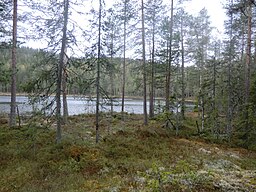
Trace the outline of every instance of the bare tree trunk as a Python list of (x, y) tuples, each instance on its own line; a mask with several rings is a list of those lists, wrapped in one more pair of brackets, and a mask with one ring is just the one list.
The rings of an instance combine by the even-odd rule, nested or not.
[[(232, 58), (233, 52), (232, 54), (233, 40), (232, 42), (233, 36), (233, 13), (231, 12), (230, 20), (230, 24), (229, 43), (229, 54), (228, 71), (228, 98), (227, 115), (227, 129), (226, 131), (230, 140), (231, 137), (232, 131), (232, 104), (231, 100), (232, 96), (231, 77), (232, 71)], [(233, 7), (233, 0), (231, 0), (231, 4)]]
[(205, 130), (204, 129), (205, 123), (205, 108), (204, 103), (204, 99), (202, 96), (201, 101), (201, 107), (202, 111), (201, 118), (201, 131)]
[(62, 80), (62, 76), (64, 63), (65, 57), (65, 52), (67, 37), (67, 32), (68, 16), (69, 0), (64, 0), (64, 17), (63, 32), (61, 49), (59, 62), (58, 69), (57, 89), (56, 94), (56, 107), (57, 107), (56, 111), (57, 127), (57, 131), (56, 142), (59, 143), (61, 142), (61, 125), (62, 121), (61, 114), (61, 96)]
[(97, 65), (97, 70), (96, 87), (96, 143), (100, 142), (99, 141), (99, 113), (100, 95), (100, 70), (101, 48), (101, 30), (102, 8), (102, 2), (103, 1), (99, 0), (99, 17), (98, 34), (98, 48)]
[(205, 130), (204, 129), (204, 100), (203, 96), (202, 81), (202, 65), (203, 59), (201, 58), (199, 69), (199, 89), (198, 104), (198, 116), (199, 120), (201, 117), (201, 131)]
[[(199, 61), (198, 68), (198, 77), (199, 83), (198, 81), (199, 88), (198, 101), (197, 105), (198, 113), (198, 118), (200, 121), (201, 116), (202, 100), (202, 71), (201, 67), (202, 65), (201, 63), (202, 61)], [(199, 41), (198, 36), (196, 36), (197, 43)], [(200, 128), (199, 131), (201, 132)], [(202, 60), (202, 58), (200, 59)]]
[(172, 49), (173, 33), (173, 0), (171, 0), (171, 15), (170, 28), (170, 32), (169, 49), (169, 54), (167, 70), (166, 77), (166, 99), (165, 97), (166, 101), (164, 102), (166, 102), (165, 107), (167, 112), (169, 112), (170, 108), (170, 92), (171, 76), (171, 72), (172, 56)]
[(68, 113), (67, 95), (67, 78), (68, 80), (67, 71), (67, 65), (68, 61), (67, 52), (67, 48), (65, 48), (64, 66), (63, 71), (62, 89), (63, 93), (63, 123), (65, 124), (67, 123)]
[(12, 68), (11, 85), (11, 100), (10, 119), (10, 127), (12, 127), (16, 126), (16, 75), (17, 71), (16, 67), (17, 61), (17, 53), (16, 49), (17, 43), (17, 6), (17, 0), (14, 0), (13, 3), (13, 35), (12, 54), (12, 65), (11, 70)]
[(217, 115), (216, 100), (216, 82), (217, 74), (215, 73), (217, 73), (216, 69), (217, 71), (216, 67), (217, 61), (216, 57), (217, 59), (217, 43), (216, 43), (215, 47), (215, 51), (214, 55), (215, 53), (213, 64), (214, 65), (213, 68), (213, 110), (214, 114), (213, 112), (214, 117), (213, 115), (214, 130), (216, 130), (217, 126), (217, 119), (218, 113)]
[(184, 70), (185, 66), (183, 65), (185, 65), (184, 48), (184, 39), (183, 35), (184, 37), (183, 30), (183, 19), (182, 17), (181, 28), (181, 54), (182, 60), (181, 71), (182, 75), (181, 79), (182, 83), (181, 87), (182, 91), (181, 96), (182, 97), (181, 100), (181, 118), (184, 119), (185, 117), (185, 74)]
[(144, 4), (143, 0), (141, 1), (142, 5), (142, 9), (141, 7), (142, 15), (142, 38), (143, 54), (143, 104), (144, 120), (144, 125), (147, 125), (148, 124), (147, 109), (147, 93), (146, 76), (146, 63), (145, 46), (145, 30), (144, 21), (145, 23), (144, 16)]
[[(111, 83), (110, 81), (111, 96), (111, 113), (113, 116), (113, 111), (114, 111), (113, 107), (114, 103), (113, 105), (114, 95), (114, 81), (113, 72), (111, 72), (110, 75), (110, 79)], [(111, 56), (111, 63), (113, 63), (113, 56)]]
[(250, 88), (251, 66), (251, 53), (252, 29), (252, 1), (249, 1), (248, 8), (248, 21), (247, 26), (248, 24), (247, 41), (246, 56), (246, 60), (245, 83), (245, 103), (246, 109), (245, 113), (246, 123), (245, 127), (247, 131), (249, 127), (248, 120), (249, 122), (249, 104)]
[(254, 72), (256, 69), (256, 38), (255, 36), (254, 45)]
[[(111, 115), (113, 115), (113, 110), (114, 112), (113, 106), (114, 88), (114, 82), (113, 71), (110, 71), (110, 81), (111, 97)], [(113, 59), (114, 53), (113, 49), (114, 41), (112, 37), (111, 44), (111, 64), (113, 64)]]
[(123, 28), (124, 32), (123, 36), (124, 34), (123, 49), (123, 66), (122, 83), (122, 98), (121, 111), (123, 114), (124, 110), (124, 105), (125, 89), (126, 73), (126, 32), (127, 16), (127, 1), (125, 0), (124, 5), (124, 9), (125, 13), (124, 14), (124, 23)]
[(241, 62), (245, 61), (244, 60), (244, 56), (245, 42), (245, 34), (244, 36), (245, 32), (245, 26), (243, 25), (245, 25), (243, 22), (242, 26), (242, 30), (241, 34), (242, 32), (242, 37), (241, 42), (242, 40), (241, 51)]
[(152, 52), (151, 69), (151, 82), (150, 99), (150, 105), (149, 114), (150, 118), (153, 118), (154, 116), (154, 91), (155, 79), (154, 75), (155, 77), (155, 16), (153, 19), (153, 26), (152, 43)]
[[(241, 39), (241, 47), (240, 62), (240, 63), (245, 65), (243, 65), (244, 78), (246, 78), (245, 76), (246, 72), (245, 73), (246, 69), (246, 65), (243, 63), (245, 63), (245, 52), (246, 52), (245, 50), (246, 46), (245, 47), (246, 42), (245, 44), (246, 39), (245, 35), (246, 33), (246, 29), (245, 22), (242, 22), (241, 35), (242, 36)], [(245, 103), (245, 88), (244, 86), (243, 89), (243, 93), (241, 93), (240, 97), (242, 98), (244, 103)], [(243, 105), (240, 105), (239, 107), (239, 111), (243, 111), (244, 110)], [(242, 81), (241, 77), (238, 77), (240, 81), (241, 79)], [(244, 85), (245, 87), (245, 79), (244, 80)], [(242, 17), (242, 15), (240, 19), (244, 19)]]

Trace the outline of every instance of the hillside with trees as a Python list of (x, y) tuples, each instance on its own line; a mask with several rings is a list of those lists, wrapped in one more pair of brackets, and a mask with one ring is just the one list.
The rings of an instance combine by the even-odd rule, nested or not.
[[(123, 0), (107, 1), (59, 0), (55, 1), (21, 0), (3, 0), (0, 5), (0, 98), (9, 97), (9, 102), (0, 101), (0, 107), (10, 105), (10, 114), (0, 111), (1, 146), (0, 157), (2, 175), (0, 191), (43, 191), (198, 191), (202, 185), (201, 191), (256, 191), (255, 171), (256, 166), (256, 2), (252, 0), (225, 0), (223, 4), (226, 15), (225, 25), (225, 33), (221, 34), (212, 24), (207, 9), (203, 8), (196, 15), (186, 11), (186, 5), (190, 0), (169, 1), (157, 0)], [(92, 114), (69, 115), (69, 97), (91, 100), (96, 111)], [(127, 101), (135, 98), (142, 102), (142, 114), (127, 113)], [(26, 97), (32, 110), (23, 114), (17, 98), (22, 95)], [(81, 178), (76, 181), (72, 178), (68, 186), (60, 184), (74, 176)], [(103, 106), (110, 106), (109, 111), (102, 111)], [(38, 190), (36, 183), (44, 182)], [(116, 106), (120, 107), (120, 112), (115, 111)], [(33, 184), (26, 183), (33, 178)], [(55, 180), (60, 176), (54, 185), (51, 180)]]

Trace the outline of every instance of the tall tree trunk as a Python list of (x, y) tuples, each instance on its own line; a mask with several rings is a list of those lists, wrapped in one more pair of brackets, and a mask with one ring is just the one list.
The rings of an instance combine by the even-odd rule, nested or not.
[(64, 59), (63, 77), (62, 85), (63, 97), (63, 123), (65, 124), (67, 123), (68, 113), (67, 95), (67, 82), (68, 78), (67, 73), (67, 65), (68, 61), (67, 52), (67, 48), (65, 48)]
[(153, 21), (152, 44), (152, 51), (151, 68), (151, 82), (150, 99), (150, 104), (149, 102), (150, 106), (149, 113), (150, 118), (153, 118), (154, 116), (154, 94), (155, 76), (154, 78), (155, 72), (155, 17), (154, 15)]
[(246, 123), (245, 127), (247, 131), (249, 127), (248, 120), (249, 122), (249, 105), (250, 87), (251, 67), (251, 53), (252, 29), (252, 1), (248, 1), (248, 21), (247, 26), (248, 24), (247, 41), (246, 56), (246, 60), (245, 83), (245, 103), (246, 109), (245, 113)]
[(255, 38), (254, 43), (254, 71), (256, 71), (256, 37), (253, 38)]
[[(197, 71), (198, 69), (198, 84), (199, 88), (198, 99), (197, 105), (198, 113), (198, 120), (200, 120), (201, 116), (201, 112), (202, 104), (201, 100), (202, 100), (202, 76), (201, 65), (203, 64), (199, 63), (203, 61), (200, 61), (199, 62), (198, 67)], [(196, 41), (199, 42), (199, 38), (197, 34), (196, 39)], [(202, 58), (200, 59), (202, 60)], [(201, 131), (200, 129), (199, 131)]]
[(99, 141), (99, 113), (100, 95), (100, 70), (101, 48), (101, 28), (102, 22), (101, 24), (102, 14), (102, 2), (103, 1), (99, 0), (99, 17), (98, 34), (98, 47), (97, 64), (97, 70), (96, 87), (96, 143), (100, 142)]
[[(243, 79), (240, 77), (238, 77), (240, 82), (244, 81), (245, 82), (246, 66), (245, 63), (245, 54), (246, 50), (245, 52), (246, 47), (245, 43), (246, 39), (246, 26), (245, 22), (242, 22), (241, 32), (240, 36), (241, 34), (241, 48), (240, 61), (240, 65), (243, 65), (240, 67), (243, 67), (244, 73), (244, 79)], [(242, 93), (238, 96), (242, 98), (244, 103), (245, 103), (245, 83), (244, 84), (243, 90)], [(244, 109), (243, 105), (239, 105), (239, 107), (238, 111), (243, 111)], [(241, 18), (239, 19), (244, 20), (243, 15), (241, 12)]]
[(184, 41), (183, 24), (183, 19), (182, 17), (181, 26), (181, 54), (182, 60), (181, 71), (182, 75), (181, 79), (182, 83), (181, 87), (182, 91), (181, 96), (182, 97), (181, 100), (181, 118), (184, 119), (185, 117), (185, 74), (184, 70), (185, 66), (184, 67), (185, 63), (185, 59), (184, 52), (185, 52), (184, 47)]
[(244, 53), (245, 49), (244, 51), (245, 47), (245, 33), (246, 29), (244, 28), (246, 28), (244, 22), (243, 22), (241, 31), (242, 35), (241, 42), (242, 40), (241, 51), (241, 60), (240, 58), (241, 62), (242, 64), (244, 60)]
[[(113, 74), (115, 73), (111, 70), (114, 68), (111, 68), (110, 75), (110, 87), (111, 91), (110, 89), (111, 95), (111, 113), (113, 116), (113, 111), (114, 111), (113, 107), (114, 93), (114, 79)], [(111, 42), (111, 65), (113, 65), (113, 60), (114, 54), (113, 47), (114, 41), (112, 37)]]
[(201, 108), (202, 112), (201, 117), (201, 131), (205, 130), (204, 129), (205, 123), (205, 112), (204, 99), (202, 95), (201, 100)]
[(213, 97), (212, 95), (213, 99), (213, 113), (214, 117), (213, 115), (214, 130), (216, 130), (217, 126), (217, 117), (218, 113), (217, 115), (216, 100), (216, 86), (217, 70), (216, 72), (217, 68), (216, 69), (217, 61), (217, 42), (215, 45), (215, 49), (213, 65), (214, 65), (213, 68)]
[(64, 64), (65, 56), (65, 51), (67, 39), (67, 32), (68, 16), (69, 0), (64, 0), (64, 20), (63, 29), (62, 42), (60, 56), (58, 68), (58, 77), (57, 82), (56, 101), (56, 105), (57, 109), (56, 110), (57, 128), (57, 134), (56, 139), (57, 143), (60, 143), (61, 141), (61, 125), (62, 121), (61, 114), (61, 98), (62, 80), (62, 76)]
[(10, 119), (10, 127), (16, 126), (16, 76), (17, 70), (16, 66), (17, 62), (17, 53), (16, 49), (17, 45), (17, 5), (17, 0), (13, 0), (13, 35), (12, 54), (12, 65), (11, 70), (12, 68), (11, 83), (11, 100)]
[(147, 125), (148, 124), (147, 109), (147, 93), (146, 76), (146, 55), (145, 50), (146, 52), (145, 47), (145, 30), (144, 21), (145, 23), (144, 14), (144, 4), (143, 0), (141, 1), (142, 5), (142, 9), (141, 7), (142, 15), (142, 40), (143, 52), (143, 56), (142, 54), (143, 58), (143, 104), (144, 120), (144, 125)]
[[(232, 58), (233, 52), (233, 18), (233, 14), (231, 11), (230, 20), (230, 25), (229, 42), (229, 53), (228, 70), (228, 98), (227, 115), (227, 126), (226, 131), (230, 140), (231, 137), (232, 131), (232, 104), (231, 100), (232, 96), (231, 77), (232, 73), (232, 64), (233, 56)], [(231, 0), (231, 6), (233, 6), (233, 0)]]
[(171, 72), (172, 56), (172, 49), (173, 33), (173, 10), (174, 12), (173, 7), (173, 0), (171, 0), (171, 16), (170, 27), (170, 31), (169, 48), (169, 54), (167, 70), (166, 75), (166, 90), (165, 107), (167, 112), (169, 112), (170, 108), (170, 92), (171, 76)]
[(125, 89), (126, 73), (126, 33), (127, 17), (127, 0), (125, 0), (124, 3), (124, 23), (123, 28), (124, 32), (123, 36), (124, 34), (123, 49), (123, 66), (122, 83), (122, 98), (121, 111), (123, 114), (124, 110), (124, 105)]
[(204, 129), (204, 102), (203, 93), (204, 95), (202, 87), (203, 77), (203, 73), (202, 75), (203, 69), (202, 65), (203, 61), (203, 58), (201, 58), (199, 66), (199, 89), (198, 104), (198, 116), (199, 120), (201, 117), (201, 130), (199, 131), (203, 131)]

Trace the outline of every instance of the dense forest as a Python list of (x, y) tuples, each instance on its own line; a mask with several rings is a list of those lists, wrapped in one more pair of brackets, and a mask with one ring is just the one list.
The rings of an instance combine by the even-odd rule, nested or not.
[[(225, 32), (221, 33), (212, 24), (206, 8), (193, 15), (186, 11), (186, 6), (194, 1), (186, 0), (171, 1), (155, 0), (117, 0), (113, 1), (103, 0), (94, 1), (72, 0), (43, 1), (33, 0), (2, 0), (0, 4), (0, 94), (10, 96), (10, 114), (1, 114), (1, 142), (6, 149), (0, 151), (6, 156), (0, 159), (6, 167), (6, 162), (15, 157), (23, 159), (28, 152), (28, 161), (37, 162), (34, 166), (52, 162), (40, 173), (30, 172), (38, 177), (37, 182), (44, 178), (47, 170), (53, 178), (57, 178), (53, 171), (57, 168), (62, 178), (66, 172), (87, 178), (92, 174), (91, 183), (82, 184), (82, 180), (74, 181), (76, 188), (49, 187), (45, 181), (40, 191), (115, 191), (124, 191), (129, 184), (131, 191), (198, 191), (201, 184), (203, 191), (235, 191), (247, 187), (246, 191), (256, 190), (255, 177), (248, 172), (242, 172), (242, 169), (256, 169), (255, 157), (256, 139), (256, 2), (252, 0), (223, 0), (223, 10), (226, 14)], [(204, 159), (207, 154), (226, 158), (217, 161), (216, 167), (228, 163), (231, 170), (240, 162), (239, 174), (246, 174), (253, 178), (248, 186), (241, 186), (244, 180), (233, 188), (214, 182), (217, 177), (198, 172), (203, 164), (204, 170), (214, 165)], [(87, 114), (76, 116), (68, 116), (67, 96), (90, 98), (95, 101), (95, 114)], [(208, 144), (206, 149), (197, 142), (206, 141), (247, 148), (242, 157), (234, 158), (235, 164), (225, 155), (225, 149)], [(23, 116), (19, 114), (19, 109), (16, 100), (17, 95), (27, 96), (31, 105), (42, 104), (43, 108)], [(127, 114), (125, 100), (135, 98), (143, 100), (143, 115)], [(115, 182), (100, 185), (97, 174), (107, 178), (108, 172), (112, 174), (114, 180), (129, 175), (117, 189), (108, 189), (107, 185), (113, 186)], [(182, 151), (173, 148), (180, 156), (180, 161), (168, 159), (168, 154), (164, 154), (163, 150), (169, 147), (169, 140)], [(1, 189), (5, 191), (26, 191), (26, 187), (8, 187), (6, 182)], [(172, 173), (161, 168), (165, 163), (172, 164), (176, 162)], [(113, 109), (116, 99), (120, 99), (121, 113), (116, 113)], [(102, 101), (111, 106), (109, 113), (100, 111)], [(198, 151), (202, 162), (194, 162), (187, 156), (192, 156)], [(153, 143), (157, 143), (159, 156), (152, 152), (146, 145), (153, 147)], [(22, 147), (15, 153), (8, 152), (8, 147), (14, 151), (18, 142)], [(137, 171), (138, 181), (129, 181)], [(200, 182), (196, 185), (181, 182), (190, 182), (194, 173), (193, 183)], [(153, 157), (141, 153), (137, 148), (145, 151)], [(236, 153), (231, 149), (226, 150), (235, 157)], [(122, 157), (131, 158), (128, 165)], [(141, 158), (145, 160), (143, 165), (136, 161)], [(99, 145), (92, 144), (92, 137)], [(170, 182), (170, 175), (177, 180)], [(54, 160), (54, 152), (60, 156)], [(193, 105), (193, 109), (188, 108), (188, 103)], [(25, 164), (24, 169), (33, 169)], [(34, 185), (30, 191), (37, 191)], [(20, 139), (12, 142), (12, 137)], [(44, 114), (45, 109), (52, 111)], [(201, 177), (207, 178), (206, 184)], [(14, 180), (22, 185), (23, 181)], [(127, 150), (136, 147), (135, 151)], [(39, 149), (47, 150), (41, 153)], [(150, 171), (144, 171), (151, 166)]]

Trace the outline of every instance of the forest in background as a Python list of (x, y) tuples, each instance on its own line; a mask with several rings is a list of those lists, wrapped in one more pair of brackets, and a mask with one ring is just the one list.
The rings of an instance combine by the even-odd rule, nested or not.
[[(255, 1), (251, 0), (243, 1), (234, 0), (225, 2), (225, 9), (227, 16), (225, 23), (225, 34), (221, 37), (215, 33), (206, 9), (202, 9), (197, 15), (191, 15), (184, 10), (182, 1), (177, 2), (171, 1), (171, 5), (166, 5), (161, 1), (152, 0), (144, 1), (121, 0), (115, 2), (110, 8), (107, 2), (100, 1), (85, 12), (80, 11), (88, 4), (70, 0), (41, 2), (33, 0), (29, 1), (6, 1), (0, 4), (1, 23), (0, 27), (1, 39), (1, 83), (0, 88), (2, 92), (11, 92), (11, 102), (10, 125), (16, 125), (16, 111), (15, 97), (17, 92), (31, 94), (36, 102), (44, 102), (51, 95), (57, 95), (49, 107), (56, 101), (56, 106), (53, 110), (57, 123), (57, 141), (61, 141), (61, 126), (68, 114), (65, 99), (67, 94), (91, 95), (96, 98), (96, 130), (99, 131), (99, 107), (101, 98), (108, 98), (113, 106), (113, 98), (122, 97), (122, 112), (125, 112), (124, 99), (128, 96), (143, 96), (144, 124), (148, 124), (148, 117), (155, 118), (155, 97), (165, 98), (165, 105), (162, 112), (166, 114), (167, 128), (170, 118), (182, 123), (186, 113), (185, 99), (192, 99), (196, 106), (198, 132), (209, 132), (216, 136), (223, 135), (229, 140), (236, 134), (241, 140), (243, 146), (254, 146), (256, 111), (256, 85), (255, 68), (256, 64), (255, 7)], [(45, 49), (32, 49), (21, 46), (25, 41), (33, 41), (47, 45)], [(180, 112), (174, 113), (169, 110), (174, 106), (180, 106)], [(128, 58), (128, 52), (133, 52), (132, 58)], [(80, 23), (73, 18), (78, 15)], [(147, 111), (147, 101), (149, 101), (149, 111)], [(61, 104), (61, 96), (65, 102)], [(8, 67), (12, 62), (12, 68)]]
[[(223, 1), (227, 18), (225, 22), (225, 34), (220, 35), (212, 25), (206, 9), (202, 9), (197, 15), (191, 15), (185, 11), (183, 3), (190, 0), (171, 0), (166, 4), (160, 0), (117, 0), (110, 5), (108, 1), (64, 0), (1, 0), (0, 5), (0, 93), (10, 95), (10, 114), (0, 114), (0, 192), (39, 192), (52, 191), (56, 192), (139, 191), (143, 192), (154, 191), (204, 191), (208, 192), (229, 191), (256, 191), (256, 33), (256, 4), (255, 0), (229, 0)], [(77, 95), (92, 99), (95, 103), (95, 114), (68, 115), (67, 95)], [(32, 112), (21, 116), (16, 98), (17, 94), (25, 94), (33, 107), (39, 103), (43, 107), (39, 110), (35, 107)], [(143, 99), (143, 114), (126, 113), (125, 98), (134, 97)], [(112, 107), (116, 98), (121, 98), (121, 113), (114, 112), (113, 106), (109, 112), (100, 111), (103, 99)], [(28, 48), (26, 44), (33, 42), (41, 46), (37, 49)], [(187, 109), (186, 101), (192, 101), (194, 105), (193, 111)], [(164, 102), (160, 110), (155, 98), (161, 98)], [(51, 113), (44, 113), (46, 108)], [(0, 101), (0, 105), (7, 105)]]
[[(71, 58), (72, 64), (67, 70), (69, 71), (67, 89), (67, 95), (82, 95), (86, 96), (95, 95), (95, 87), (92, 81), (95, 79), (92, 72), (84, 72), (89, 66), (85, 63), (89, 61), (85, 58)], [(32, 83), (31, 79), (35, 78), (37, 80), (34, 76), (38, 78), (37, 73), (31, 74), (36, 68), (35, 64), (42, 55), (45, 54), (42, 50), (25, 47), (21, 47), (17, 49), (17, 71), (18, 69), (17, 78), (17, 92), (27, 94), (26, 90), (28, 83)], [(125, 91), (127, 97), (141, 97), (143, 94), (141, 88), (142, 87), (141, 80), (142, 74), (138, 72), (141, 66), (141, 62), (139, 60), (127, 58), (126, 81), (127, 86)], [(120, 80), (122, 77), (122, 58), (113, 58), (112, 66), (113, 64), (114, 69), (108, 72), (103, 72), (101, 79), (101, 86), (108, 96), (111, 90), (110, 81), (110, 72), (113, 76), (114, 88), (114, 97), (121, 97), (122, 93), (121, 89), (122, 85)], [(0, 93), (10, 93), (11, 91), (10, 79), (8, 77), (10, 73), (8, 66), (10, 62), (11, 54), (10, 49), (2, 49), (1, 60), (3, 65), (2, 72), (2, 78), (0, 86)], [(186, 80), (185, 97), (192, 100), (196, 97), (196, 91), (198, 90), (197, 77), (198, 76), (197, 71), (194, 66), (185, 67), (185, 76)], [(164, 66), (157, 66), (158, 73), (156, 78), (158, 79), (155, 85), (155, 97), (160, 98), (164, 98), (164, 75), (165, 71)], [(177, 78), (173, 80), (174, 88), (179, 89), (181, 83), (177, 76)], [(36, 69), (40, 74), (44, 68)], [(47, 77), (41, 77), (49, 80), (51, 79), (50, 75)], [(48, 69), (50, 69), (50, 65), (54, 65), (54, 60), (49, 65)], [(41, 86), (46, 86), (47, 82), (46, 80)], [(43, 66), (47, 72), (47, 66)], [(104, 59), (108, 62), (109, 57)]]

